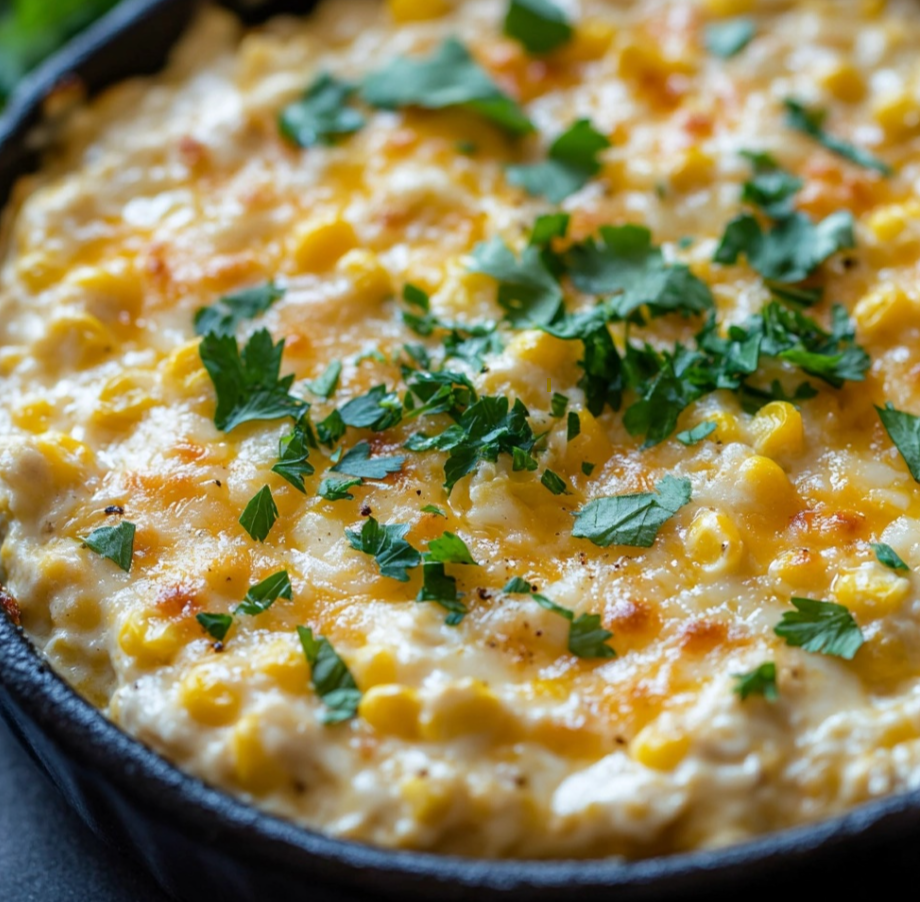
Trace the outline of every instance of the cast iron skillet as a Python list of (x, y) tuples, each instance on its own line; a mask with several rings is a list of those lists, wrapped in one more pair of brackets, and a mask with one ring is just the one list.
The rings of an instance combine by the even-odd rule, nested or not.
[[(733, 848), (627, 863), (616, 861), (483, 861), (380, 849), (332, 839), (266, 815), (186, 775), (114, 726), (52, 673), (0, 605), (0, 711), (16, 735), (89, 826), (108, 841), (145, 865), (168, 892), (189, 901), (260, 902), (308, 898), (323, 902), (359, 902), (363, 900), (551, 900), (658, 900), (706, 896), (707, 900), (749, 891), (798, 894), (810, 885), (852, 896), (861, 889), (877, 892), (886, 881), (912, 878), (920, 839), (920, 790), (887, 798), (818, 825), (786, 831)], [(37, 159), (26, 137), (40, 118), (43, 99), (63, 80), (77, 75), (92, 92), (127, 76), (156, 70), (194, 12), (196, 0), (127, 0), (119, 9), (34, 74), (0, 120), (0, 208), (13, 184)], [(313, 3), (290, 1), (249, 7), (248, 18), (286, 9), (305, 12)]]

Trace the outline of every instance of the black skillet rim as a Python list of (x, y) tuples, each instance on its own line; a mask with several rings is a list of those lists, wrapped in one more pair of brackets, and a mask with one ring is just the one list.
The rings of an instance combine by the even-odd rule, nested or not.
[[(819, 823), (773, 833), (737, 846), (630, 862), (619, 860), (490, 861), (378, 848), (326, 836), (269, 815), (183, 772), (113, 724), (51, 671), (20, 629), (0, 613), (0, 707), (13, 722), (23, 717), (73, 765), (103, 777), (109, 786), (153, 816), (167, 819), (193, 842), (216, 831), (250, 858), (315, 876), (335, 886), (359, 885), (351, 878), (368, 873), (376, 882), (390, 876), (399, 895), (448, 887), (475, 891), (483, 898), (525, 894), (530, 898), (548, 898), (546, 892), (579, 890), (585, 899), (614, 890), (664, 893), (713, 890), (769, 877), (808, 861), (824, 860), (860, 845), (880, 846), (909, 834), (920, 835), (920, 789), (885, 797)], [(93, 90), (131, 73), (118, 71), (111, 79), (98, 59), (134, 28), (169, 18), (168, 29), (188, 18), (196, 0), (126, 0), (125, 4), (40, 67), (18, 90), (0, 121), (0, 167), (0, 202), (5, 180), (28, 164), (25, 149), (29, 130), (39, 122), (43, 99), (71, 72), (82, 72)], [(156, 64), (139, 59), (136, 74), (156, 69)]]

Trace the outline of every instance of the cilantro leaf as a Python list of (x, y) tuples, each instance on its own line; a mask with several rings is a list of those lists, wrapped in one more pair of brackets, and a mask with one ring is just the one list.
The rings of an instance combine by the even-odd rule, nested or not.
[(532, 245), (525, 248), (518, 260), (501, 238), (495, 237), (489, 241), (478, 245), (473, 251), (471, 271), (483, 273), (496, 279), (499, 284), (498, 303), (506, 311), (509, 321), (516, 326), (551, 323), (561, 310), (563, 301), (563, 293), (557, 281), (546, 268), (539, 248)]
[(325, 446), (331, 447), (343, 437), (347, 429), (339, 410), (333, 410), (325, 419), (316, 424), (316, 429), (319, 442)]
[(428, 546), (428, 550), (424, 559), (429, 562), (463, 564), (479, 566), (473, 558), (468, 548), (463, 540), (449, 531), (445, 531), (440, 538), (431, 541)]
[(550, 491), (553, 495), (568, 494), (568, 490), (566, 481), (551, 470), (547, 468), (544, 472), (541, 478), (541, 484)]
[(206, 632), (219, 642), (223, 642), (225, 639), (234, 622), (234, 618), (228, 614), (219, 614), (199, 613), (196, 617), (197, 622), (204, 628)]
[(766, 214), (774, 218), (781, 218), (792, 213), (792, 200), (804, 184), (802, 180), (788, 172), (778, 168), (756, 171), (753, 177), (743, 185), (741, 197), (742, 202), (758, 207)]
[(550, 244), (553, 239), (566, 237), (571, 217), (568, 213), (558, 212), (560, 213), (542, 214), (535, 220), (529, 244), (545, 247)]
[(915, 481), (920, 482), (920, 417), (896, 409), (889, 401), (884, 408), (876, 407), (877, 412), (886, 431), (900, 453)]
[(315, 471), (313, 465), (308, 462), (310, 446), (316, 448), (316, 443), (310, 426), (304, 415), (295, 425), (291, 433), (280, 440), (279, 445), (279, 462), (272, 467), (272, 471), (280, 475), (300, 492), (305, 493), (304, 477), (312, 475)]
[(377, 480), (384, 479), (391, 474), (400, 471), (405, 460), (405, 456), (393, 457), (382, 457), (369, 459), (370, 447), (366, 441), (362, 441), (347, 451), (339, 462), (331, 468), (332, 472), (342, 473), (351, 476)]
[(378, 385), (363, 395), (352, 399), (338, 409), (342, 420), (348, 426), (359, 428), (369, 428), (375, 431), (383, 431), (398, 424), (402, 418), (402, 407), (396, 393), (387, 391), (385, 385)]
[(812, 138), (831, 152), (859, 166), (873, 170), (884, 176), (889, 176), (893, 174), (892, 168), (869, 152), (827, 132), (823, 126), (827, 115), (826, 111), (807, 107), (796, 99), (788, 98), (783, 101), (786, 109), (786, 125)]
[(604, 226), (599, 231), (600, 243), (592, 238), (572, 246), (566, 257), (566, 262), (574, 284), (583, 292), (596, 295), (615, 294), (611, 309), (620, 319), (625, 319), (646, 304), (653, 316), (674, 312), (690, 315), (705, 312), (714, 306), (713, 297), (707, 285), (693, 274), (685, 264), (666, 264), (660, 248), (652, 245), (650, 231), (642, 226), (627, 224), (622, 226)]
[(599, 498), (589, 503), (575, 513), (576, 522), (573, 531), (574, 536), (588, 539), (598, 546), (605, 547), (616, 544), (638, 547), (651, 547), (662, 525), (691, 500), (691, 482), (687, 479), (666, 475), (656, 486), (653, 492)]
[(548, 53), (567, 43), (572, 38), (573, 30), (564, 12), (550, 0), (511, 0), (504, 24), (505, 35), (519, 41), (529, 53), (537, 55)]
[(264, 542), (278, 517), (279, 513), (271, 492), (270, 487), (266, 485), (249, 501), (239, 520), (240, 523), (253, 540)]
[(317, 494), (321, 497), (328, 501), (347, 500), (354, 500), (354, 495), (349, 492), (349, 489), (363, 484), (363, 479), (359, 477), (348, 477), (344, 478), (324, 477), (321, 482), (318, 489)]
[(792, 598), (791, 602), (797, 610), (783, 614), (781, 621), (774, 629), (775, 634), (785, 640), (788, 645), (802, 648), (806, 651), (844, 658), (850, 661), (864, 642), (864, 636), (847, 607), (835, 603), (803, 598)]
[(135, 525), (127, 521), (123, 521), (114, 527), (104, 527), (98, 528), (82, 539), (83, 545), (105, 558), (116, 564), (123, 572), (130, 572), (133, 555), (133, 549), (136, 530)]
[(891, 546), (884, 543), (870, 543), (880, 563), (896, 571), (909, 571), (909, 567)]
[(597, 465), (589, 462), (585, 461), (581, 465), (581, 469), (583, 474), (590, 477)]
[(342, 365), (341, 361), (333, 360), (319, 377), (306, 383), (307, 389), (316, 396), (324, 398), (329, 398), (336, 389), (342, 370)]
[(279, 118), (279, 127), (283, 136), (299, 147), (308, 148), (320, 144), (331, 144), (340, 138), (358, 131), (365, 125), (365, 118), (358, 110), (348, 105), (356, 90), (355, 86), (339, 80), (326, 72), (317, 78), (300, 99), (285, 107)]
[(244, 599), (237, 607), (235, 612), (256, 616), (267, 610), (279, 598), (292, 600), (292, 587), (289, 576), (285, 569), (268, 577), (249, 589)]
[(325, 710), (321, 717), (322, 722), (329, 725), (343, 722), (356, 717), (361, 697), (361, 693), (349, 669), (328, 640), (321, 636), (314, 636), (312, 628), (298, 626), (297, 631), (306, 658), (311, 668), (311, 682), (318, 696), (324, 702)]
[(460, 107), (477, 113), (513, 135), (521, 135), (533, 131), (534, 127), (516, 102), (499, 88), (488, 74), (473, 58), (465, 46), (455, 38), (447, 38), (430, 58), (398, 58), (379, 71), (369, 74), (363, 82), (362, 96), (370, 105), (385, 109), (413, 106), (429, 109)]
[(347, 539), (352, 548), (374, 557), (378, 565), (381, 575), (405, 582), (409, 580), (408, 571), (420, 565), (422, 559), (420, 553), (404, 539), (410, 528), (408, 524), (381, 525), (375, 518), (370, 517), (365, 522), (361, 530), (346, 530)]
[(421, 508), (421, 512), (430, 513), (434, 515), (446, 518), (447, 516), (442, 510), (435, 505), (429, 504)]
[(713, 433), (717, 427), (717, 423), (710, 421), (704, 421), (691, 429), (677, 434), (676, 439), (683, 444), (687, 446), (693, 445), (701, 441)]
[(708, 52), (717, 57), (724, 59), (730, 58), (741, 52), (751, 41), (756, 33), (756, 26), (753, 20), (747, 17), (738, 17), (707, 25), (705, 31), (705, 45)]
[(195, 315), (194, 322), (196, 334), (203, 336), (209, 333), (220, 335), (234, 335), (238, 326), (246, 320), (250, 320), (267, 311), (273, 304), (284, 296), (286, 290), (270, 282), (263, 286), (256, 287), (223, 297), (209, 307), (200, 308)]
[(423, 584), (416, 598), (416, 602), (433, 602), (439, 605), (449, 613), (444, 622), (449, 626), (456, 626), (461, 622), (468, 612), (466, 605), (460, 600), (456, 585), (456, 579), (446, 574), (444, 564), (439, 562), (426, 560), (423, 566)]
[(547, 160), (536, 164), (508, 166), (507, 177), (511, 184), (521, 187), (531, 196), (545, 196), (550, 203), (557, 204), (586, 185), (603, 168), (597, 157), (598, 153), (610, 147), (610, 141), (602, 134), (595, 130), (588, 119), (580, 119), (556, 139), (550, 147)]
[(572, 441), (581, 433), (581, 422), (578, 413), (574, 411), (569, 411), (567, 419), (567, 441)]
[(268, 330), (260, 330), (252, 336), (241, 354), (234, 336), (209, 333), (202, 339), (199, 350), (200, 357), (213, 383), (217, 396), (215, 424), (220, 431), (229, 432), (241, 424), (252, 421), (281, 419), (289, 416), (297, 419), (304, 406), (304, 402), (290, 395), (289, 391), (294, 379), (293, 374), (279, 379), (284, 340), (275, 345)]
[(761, 695), (769, 702), (774, 702), (780, 697), (776, 681), (776, 667), (774, 662), (766, 662), (748, 673), (732, 674), (736, 681), (733, 691), (738, 694), (742, 702), (752, 695)]
[(568, 397), (559, 393), (553, 393), (551, 400), (551, 415), (555, 418), (562, 418), (565, 414), (569, 401)]

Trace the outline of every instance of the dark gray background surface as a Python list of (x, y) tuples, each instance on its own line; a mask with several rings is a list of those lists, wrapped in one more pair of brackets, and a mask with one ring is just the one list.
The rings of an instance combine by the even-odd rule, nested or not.
[(91, 834), (21, 748), (0, 719), (0, 901), (5, 902), (169, 902), (168, 897), (158, 890), (139, 868), (112, 851)]

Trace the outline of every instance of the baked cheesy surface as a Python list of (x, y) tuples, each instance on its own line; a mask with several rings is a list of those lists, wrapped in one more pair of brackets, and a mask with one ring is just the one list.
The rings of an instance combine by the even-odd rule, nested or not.
[(205, 10), (161, 76), (120, 85), (69, 117), (42, 172), (21, 185), (6, 215), (0, 275), (0, 503), (4, 602), (59, 673), (124, 729), (202, 779), (312, 828), (375, 844), (491, 857), (642, 856), (727, 844), (843, 811), (863, 801), (920, 784), (920, 592), (920, 292), (920, 24), (913, 1), (675, 1), (327, 0), (313, 16), (245, 31), (224, 12)]

